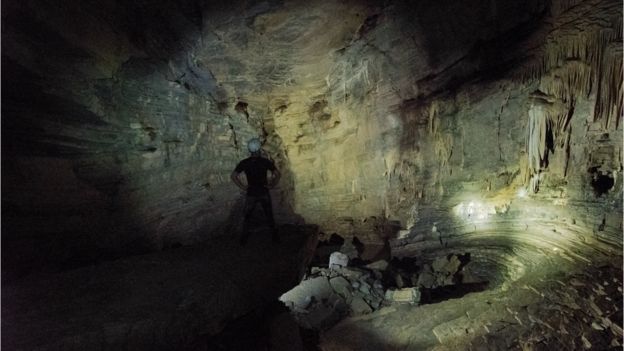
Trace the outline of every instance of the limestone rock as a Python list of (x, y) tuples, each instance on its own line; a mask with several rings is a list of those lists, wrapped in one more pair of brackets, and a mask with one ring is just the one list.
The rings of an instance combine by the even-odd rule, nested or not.
[(302, 281), (297, 287), (280, 296), (280, 301), (281, 301), (288, 306), (294, 306), (303, 309), (309, 307), (311, 301), (310, 297), (313, 297), (315, 301), (319, 301), (330, 298), (335, 293), (331, 286), (327, 277), (317, 277), (311, 279)]
[(352, 296), (351, 293), (351, 285), (348, 280), (340, 276), (330, 279), (329, 282), (334, 291), (348, 303), (349, 303)]
[(353, 311), (353, 313), (357, 315), (362, 314), (367, 314), (372, 312), (373, 311), (370, 305), (367, 304), (362, 297), (355, 296), (352, 300), (350, 304), (351, 311)]
[(340, 252), (334, 252), (330, 255), (329, 259), (329, 263), (328, 265), (331, 270), (333, 270), (346, 267), (348, 266), (349, 258), (348, 256)]
[(356, 267), (346, 267), (339, 269), (337, 272), (346, 278), (351, 281), (357, 281), (361, 278), (366, 274), (363, 270)]
[(376, 261), (365, 266), (371, 270), (384, 271), (388, 268), (389, 264), (386, 260), (378, 260), (380, 261)]
[(357, 249), (350, 240), (346, 240), (340, 249), (340, 252), (346, 255), (350, 260), (358, 257), (359, 255)]
[(435, 277), (432, 273), (425, 271), (423, 271), (419, 276), (417, 282), (418, 286), (421, 286), (427, 288), (432, 288), (436, 286), (437, 286), (436, 278)]
[(385, 294), (385, 299), (392, 302), (400, 303), (419, 304), (421, 295), (419, 289), (413, 287), (411, 288), (406, 288), (398, 290), (387, 290)]
[[(587, 267), (622, 256), (623, 111), (621, 2), (612, 0), (486, 1), (261, 1), (167, 1), (67, 0), (57, 7), (51, 0), (5, 1), (2, 10), (3, 67), (2, 120), (2, 278), (17, 282), (42, 272), (61, 272), (95, 267), (106, 262), (161, 251), (164, 258), (177, 249), (218, 237), (229, 238), (238, 235), (245, 201), (228, 177), (239, 160), (247, 156), (246, 139), (261, 136), (264, 152), (282, 171), (282, 181), (271, 192), (278, 222), (316, 223), (322, 231), (361, 241), (365, 247), (344, 245), (345, 255), (364, 260), (388, 259), (389, 255), (419, 257), (431, 264), (414, 280), (411, 271), (402, 272), (400, 287), (414, 282), (431, 289), (480, 279), (511, 294), (514, 281), (527, 278), (527, 292), (540, 297), (550, 293), (530, 278), (549, 266)], [(619, 303), (589, 304), (569, 298), (563, 302), (569, 312), (588, 311), (597, 319)], [(556, 348), (578, 349), (582, 339), (554, 341), (544, 316), (533, 327), (548, 329), (542, 336)], [(454, 252), (472, 251), (471, 269), (463, 275)], [(361, 280), (343, 276), (358, 288), (372, 285), (379, 271)], [(452, 327), (437, 333), (449, 344), (461, 338)], [(622, 295), (592, 286), (594, 300)], [(197, 302), (194, 295), (174, 299), (178, 307), (187, 308)], [(360, 344), (342, 349), (383, 349), (364, 337)], [(261, 235), (255, 235), (248, 250), (263, 250)], [(589, 333), (583, 334), (594, 348), (608, 348)], [(528, 317), (520, 314), (506, 322), (528, 324)], [(110, 335), (119, 335), (124, 326), (107, 326)], [(403, 346), (414, 340), (399, 337), (390, 343)], [(621, 333), (621, 326), (616, 324), (600, 332)], [(487, 347), (497, 349), (509, 346), (499, 339)], [(451, 349), (472, 349), (474, 345), (441, 345)], [(568, 331), (579, 335), (590, 320)], [(53, 336), (57, 349), (72, 348)], [(327, 256), (343, 244), (317, 252)], [(233, 279), (224, 267), (223, 283)], [(263, 221), (252, 222), (262, 232)], [(27, 320), (16, 325), (37, 325)], [(27, 335), (22, 340), (41, 340)], [(341, 275), (336, 269), (328, 277)]]

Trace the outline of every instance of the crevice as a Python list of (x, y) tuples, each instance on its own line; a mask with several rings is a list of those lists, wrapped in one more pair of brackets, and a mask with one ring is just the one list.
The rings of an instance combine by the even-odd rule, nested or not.
[(228, 125), (232, 133), (232, 138), (234, 146), (237, 149), (239, 149), (239, 145), (238, 143), (236, 131), (234, 127), (231, 123), (228, 122)]

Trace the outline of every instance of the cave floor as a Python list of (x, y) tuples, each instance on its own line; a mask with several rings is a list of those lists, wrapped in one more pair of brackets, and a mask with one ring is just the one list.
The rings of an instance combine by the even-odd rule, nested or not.
[(2, 287), (2, 343), (5, 348), (13, 350), (121, 350), (194, 349), (197, 340), (220, 332), (228, 322), (272, 301), (296, 284), (316, 239), (316, 229), (311, 227), (282, 226), (282, 243), (273, 244), (268, 233), (253, 233), (246, 247), (240, 247), (237, 236), (224, 237), (199, 245), (185, 247), (108, 262), (63, 272), (32, 275)]
[(581, 266), (563, 262), (555, 261), (525, 274), (517, 280), (505, 283), (489, 290), (468, 294), (460, 298), (420, 306), (396, 305), (385, 307), (371, 314), (347, 318), (321, 335), (321, 349), (325, 351), (342, 350), (534, 350), (621, 349), (622, 335), (622, 263), (620, 256), (613, 261), (592, 262)]

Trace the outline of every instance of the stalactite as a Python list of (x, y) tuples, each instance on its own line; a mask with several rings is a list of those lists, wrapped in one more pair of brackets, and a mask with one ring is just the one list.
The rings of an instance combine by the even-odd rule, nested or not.
[(428, 115), (428, 127), (429, 133), (434, 136), (437, 132), (438, 125), (439, 121), (438, 120), (439, 106), (437, 101), (433, 101), (429, 106), (427, 111)]
[[(526, 143), (527, 159), (524, 171), (527, 177), (526, 181), (534, 192), (538, 192), (541, 172), (547, 166), (548, 148), (546, 142), (547, 133), (552, 133), (553, 146), (566, 152), (564, 176), (567, 172), (570, 133), (569, 124), (577, 99), (595, 94), (594, 120), (602, 124), (604, 129), (618, 128), (622, 115), (624, 102), (622, 80), (622, 26), (620, 6), (617, 2), (604, 1), (554, 0), (551, 4), (552, 28), (534, 59), (521, 70), (518, 77), (522, 82), (539, 81), (538, 92), (531, 97), (532, 102), (529, 112)], [(598, 15), (587, 16), (589, 6), (597, 10)]]
[(452, 154), (453, 144), (453, 140), (451, 135), (445, 133), (441, 133), (439, 129), (439, 116), (440, 107), (439, 102), (434, 100), (429, 105), (426, 110), (428, 117), (428, 131), (434, 141), (434, 153), (439, 162), (439, 166), (440, 170), (445, 169)]
[(530, 175), (538, 174), (547, 156), (548, 149), (546, 143), (549, 119), (542, 106), (540, 105), (533, 105), (529, 111), (529, 116), (527, 140), (526, 144), (528, 159), (528, 164)]
[(452, 154), (453, 144), (453, 140), (451, 135), (445, 134), (447, 135), (435, 134), (435, 153), (440, 163), (439, 164), (441, 168), (446, 167), (450, 158)]
[(597, 87), (599, 94), (596, 103), (594, 116), (596, 121), (602, 121), (605, 129), (612, 127), (618, 128), (619, 124), (619, 120), (622, 115), (623, 108), (622, 69), (622, 48), (620, 41), (619, 45), (610, 45), (605, 51), (602, 57), (601, 71), (598, 81), (599, 86)]
[[(551, 95), (545, 94), (540, 91), (536, 91), (531, 97), (532, 102), (528, 112), (528, 119), (526, 145), (527, 161), (525, 173), (526, 173), (530, 182), (530, 188), (536, 193), (539, 188), (540, 173), (548, 166), (548, 153), (556, 147), (566, 152), (566, 165), (567, 163), (567, 150), (569, 146), (570, 134), (569, 122), (572, 116), (574, 108), (574, 100), (572, 99), (566, 103)], [(552, 142), (551, 146), (548, 142)]]
[[(596, 121), (601, 121), (605, 128), (618, 128), (623, 111), (622, 66), (622, 26), (620, 6), (617, 2), (601, 1), (582, 2), (577, 0), (557, 0), (552, 2), (551, 11), (553, 20), (552, 29), (549, 33), (534, 60), (526, 65), (521, 71), (518, 78), (524, 82), (539, 80), (540, 90), (549, 95), (555, 96), (566, 103), (578, 96), (587, 96), (592, 93), (596, 93), (596, 102), (594, 114)], [(599, 16), (586, 16), (588, 6), (598, 8)]]

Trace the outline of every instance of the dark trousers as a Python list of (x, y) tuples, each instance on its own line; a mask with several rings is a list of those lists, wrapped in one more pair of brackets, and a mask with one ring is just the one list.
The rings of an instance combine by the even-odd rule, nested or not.
[(275, 241), (279, 240), (273, 215), (271, 199), (270, 195), (268, 192), (265, 194), (255, 196), (249, 195), (246, 196), (244, 211), (244, 218), (242, 235), (240, 240), (242, 245), (246, 244), (249, 234), (249, 224), (253, 211), (258, 203), (260, 204), (266, 217), (268, 224), (272, 231), (273, 240)]

